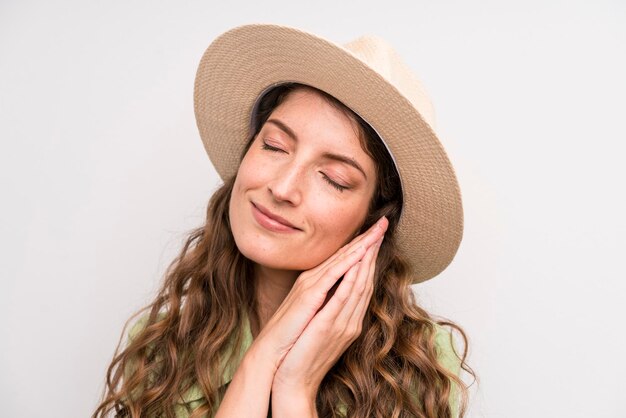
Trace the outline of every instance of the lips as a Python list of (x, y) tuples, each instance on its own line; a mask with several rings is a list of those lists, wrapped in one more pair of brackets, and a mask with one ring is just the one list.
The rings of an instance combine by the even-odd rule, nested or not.
[(253, 206), (253, 211), (256, 210), (255, 217), (263, 226), (269, 229), (276, 230), (284, 231), (291, 230), (301, 230), (287, 220), (271, 212), (266, 208), (259, 204), (254, 202), (251, 202)]

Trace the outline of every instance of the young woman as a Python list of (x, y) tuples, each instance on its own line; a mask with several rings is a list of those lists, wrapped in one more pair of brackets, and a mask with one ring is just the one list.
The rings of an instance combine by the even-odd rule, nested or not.
[[(162, 288), (130, 331), (126, 346), (119, 348), (108, 370), (104, 397), (92, 417), (109, 416), (228, 417), (452, 417), (465, 414), (468, 388), (459, 376), (460, 368), (475, 375), (465, 362), (468, 342), (462, 329), (450, 321), (436, 320), (416, 304), (410, 285), (434, 277), (450, 263), (460, 243), (463, 222), (460, 194), (453, 169), (433, 129), (432, 110), (422, 87), (389, 46), (378, 38), (364, 37), (342, 47), (314, 35), (292, 28), (273, 25), (246, 25), (230, 30), (216, 39), (205, 52), (197, 72), (194, 97), (197, 122), (205, 148), (224, 181), (209, 202), (205, 224), (191, 233), (181, 252), (167, 270)], [(457, 330), (465, 341), (462, 357), (457, 354), (451, 332), (444, 326)]]

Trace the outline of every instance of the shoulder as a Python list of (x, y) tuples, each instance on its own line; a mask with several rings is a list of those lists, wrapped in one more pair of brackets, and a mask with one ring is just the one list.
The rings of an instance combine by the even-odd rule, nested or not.
[[(130, 328), (127, 333), (127, 339), (129, 343), (133, 341), (148, 325), (150, 315), (148, 313), (144, 313), (136, 320)], [(163, 312), (161, 312), (157, 315), (157, 319), (161, 319), (167, 315)]]
[(148, 314), (144, 314), (137, 320), (135, 322), (130, 328), (127, 333), (127, 338), (129, 342), (133, 341), (137, 336), (137, 335), (141, 333), (146, 326), (149, 318)]
[[(441, 365), (456, 376), (460, 378), (461, 366), (461, 358), (457, 354), (454, 336), (450, 329), (442, 325), (435, 323), (435, 342), (438, 360)], [(453, 417), (457, 417), (459, 412), (459, 388), (457, 383), (452, 381), (451, 393), (449, 402), (452, 414)]]
[[(197, 384), (193, 384), (186, 392), (182, 394), (180, 400), (174, 402), (174, 412), (176, 418), (190, 417), (190, 410), (194, 410), (202, 404), (204, 397), (201, 389)], [(150, 324), (150, 313), (143, 313), (132, 324), (126, 333), (127, 339), (127, 344), (131, 344)], [(135, 372), (135, 364), (131, 361), (125, 366), (124, 378), (127, 379)], [(157, 321), (162, 319), (166, 316), (166, 312), (160, 312), (157, 316)], [(154, 347), (153, 342), (147, 345), (150, 349)], [(157, 354), (157, 360), (161, 355)]]
[(435, 323), (435, 343), (437, 348), (438, 358), (439, 362), (450, 371), (459, 376), (461, 365), (461, 361), (456, 351), (456, 347), (453, 333), (447, 328), (439, 324)]

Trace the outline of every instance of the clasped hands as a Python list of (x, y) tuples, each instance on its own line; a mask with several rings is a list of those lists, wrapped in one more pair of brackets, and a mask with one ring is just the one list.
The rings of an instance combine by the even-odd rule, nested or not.
[[(364, 316), (373, 292), (374, 274), (378, 252), (388, 225), (388, 220), (383, 217), (365, 233), (356, 237), (321, 264), (300, 274), (286, 298), (259, 334), (254, 343), (265, 346), (263, 352), (268, 353), (271, 361), (275, 361), (275, 372), (272, 387), (272, 404), (300, 400), (314, 406), (316, 394), (322, 379), (342, 354), (361, 333)], [(324, 305), (329, 291), (343, 275), (342, 280), (335, 292)]]

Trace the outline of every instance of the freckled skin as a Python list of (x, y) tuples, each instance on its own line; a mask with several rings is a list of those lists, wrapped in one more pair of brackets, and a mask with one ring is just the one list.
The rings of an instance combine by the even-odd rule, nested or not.
[[(353, 238), (365, 219), (368, 206), (374, 192), (376, 177), (374, 161), (364, 152), (351, 120), (314, 91), (304, 89), (294, 91), (274, 110), (268, 119), (277, 118), (291, 128), (299, 139), (295, 141), (276, 125), (266, 122), (250, 147), (239, 168), (231, 197), (229, 211), (232, 231), (239, 250), (248, 258), (261, 265), (271, 269), (301, 271), (315, 267)], [(252, 200), (301, 229), (290, 233), (281, 233), (268, 230), (258, 224), (252, 214)], [(323, 157), (325, 151), (352, 157), (363, 169), (367, 178), (358, 170), (348, 164)], [(326, 177), (338, 184), (351, 187), (341, 192), (330, 184)], [(263, 149), (264, 143), (280, 150)]]

